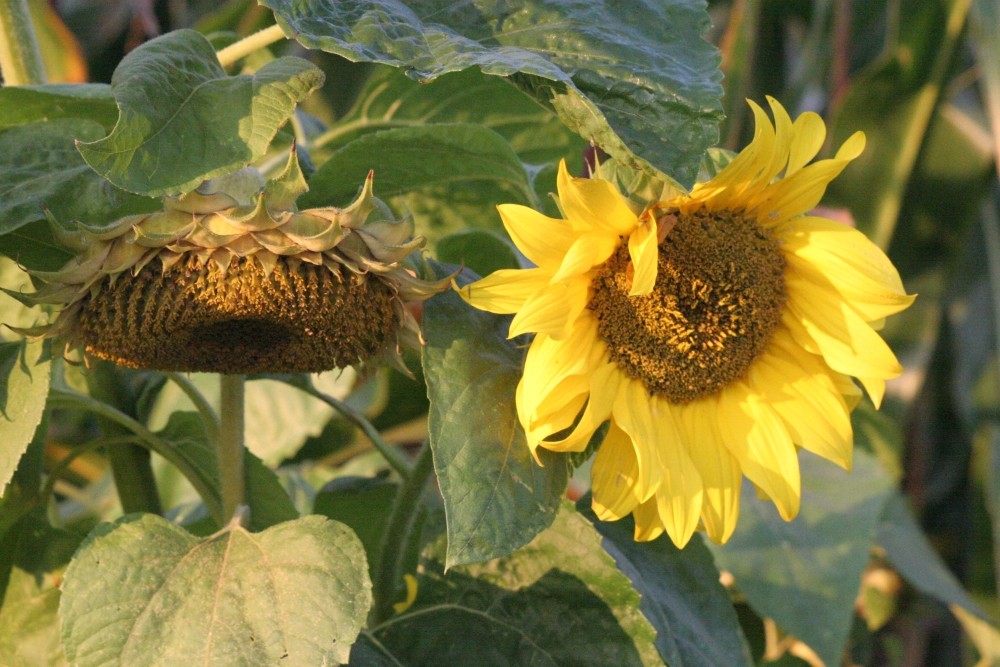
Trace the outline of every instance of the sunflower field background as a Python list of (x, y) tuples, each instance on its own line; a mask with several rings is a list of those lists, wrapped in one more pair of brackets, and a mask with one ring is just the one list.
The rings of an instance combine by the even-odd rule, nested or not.
[[(996, 332), (1000, 324), (1000, 8), (994, 0), (525, 0), (372, 0), (0, 0), (0, 288), (0, 627), (0, 665), (322, 665), (1000, 665), (1000, 371)], [(821, 214), (858, 228), (889, 256), (916, 301), (879, 331), (906, 370), (889, 384), (879, 411), (864, 397), (851, 414), (855, 448), (851, 472), (801, 452), (802, 510), (788, 523), (745, 482), (738, 527), (723, 545), (697, 532), (681, 550), (668, 538), (635, 542), (633, 520), (600, 521), (591, 506), (590, 468), (607, 426), (579, 453), (531, 452), (514, 404), (528, 340), (507, 337), (512, 318), (474, 310), (446, 285), (529, 265), (503, 226), (497, 205), (517, 203), (558, 219), (558, 164), (581, 177), (598, 161), (615, 170), (619, 184), (663, 182), (681, 192), (713, 175), (756, 136), (750, 100), (767, 109), (772, 96), (792, 115), (819, 113), (828, 131), (821, 158), (863, 130), (867, 147), (828, 188)], [(427, 243), (404, 267), (441, 293), (406, 305), (425, 341), (401, 356), (408, 372), (372, 363), (321, 373), (254, 373), (245, 377), (125, 368), (27, 332), (54, 320), (56, 311), (29, 298), (91, 238), (126, 216), (145, 214), (252, 164), (276, 186), (267, 191), (297, 210), (350, 206), (372, 182), (380, 216), (410, 222)], [(219, 432), (239, 430), (234, 449)]]

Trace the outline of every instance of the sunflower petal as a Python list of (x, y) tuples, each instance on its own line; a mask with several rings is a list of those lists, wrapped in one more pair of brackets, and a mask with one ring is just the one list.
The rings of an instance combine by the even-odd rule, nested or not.
[(818, 114), (811, 112), (804, 112), (795, 121), (792, 128), (793, 136), (789, 151), (789, 158), (785, 173), (785, 177), (793, 175), (814, 158), (822, 147), (825, 141), (826, 133), (825, 125), (822, 119)]
[(620, 244), (619, 236), (604, 234), (585, 234), (578, 237), (567, 251), (558, 269), (552, 276), (550, 282), (554, 283), (580, 275), (605, 262)]
[(637, 506), (633, 512), (635, 524), (634, 537), (635, 541), (650, 541), (654, 540), (664, 533), (664, 527), (660, 517), (657, 500), (656, 498), (650, 498)]
[(589, 284), (585, 280), (579, 279), (553, 284), (529, 297), (517, 312), (510, 325), (508, 336), (514, 338), (525, 333), (545, 333), (557, 338), (564, 338), (569, 335), (573, 324), (587, 305)]
[(801, 480), (796, 449), (782, 420), (764, 400), (743, 382), (734, 382), (725, 389), (719, 399), (721, 430), (727, 447), (737, 460), (745, 475), (773, 501), (783, 519), (790, 522), (798, 513), (801, 495)]
[(628, 378), (621, 386), (615, 398), (613, 409), (613, 420), (630, 438), (634, 446), (639, 472), (636, 482), (636, 494), (643, 503), (651, 498), (657, 491), (662, 480), (663, 468), (660, 458), (659, 441), (663, 438), (677, 437), (675, 433), (664, 434), (657, 431), (658, 424), (653, 414), (652, 401), (641, 382)]
[(622, 381), (625, 377), (614, 363), (607, 363), (598, 367), (590, 376), (589, 396), (585, 409), (570, 434), (560, 440), (547, 440), (539, 444), (554, 451), (583, 451), (596, 430), (611, 416), (614, 400)]
[(628, 242), (629, 251), (634, 271), (629, 296), (639, 296), (648, 294), (652, 291), (656, 281), (658, 260), (657, 230), (655, 225), (650, 221), (646, 221), (637, 228), (630, 236)]
[(566, 252), (578, 236), (578, 232), (565, 220), (551, 218), (525, 206), (512, 204), (504, 204), (497, 207), (502, 221), (511, 239), (520, 251), (532, 262), (539, 267), (555, 271), (561, 262)]
[(637, 216), (628, 205), (627, 201), (610, 182), (600, 179), (575, 178), (570, 175), (564, 160), (560, 162), (557, 178), (557, 187), (559, 195), (559, 203), (563, 213), (578, 232), (583, 232), (598, 229), (617, 235), (628, 235), (638, 224)]
[(516, 313), (530, 297), (548, 285), (548, 272), (542, 269), (533, 269), (502, 269), (494, 272), (488, 276), (458, 289), (458, 292), (462, 299), (477, 309), (500, 314)]
[(592, 507), (598, 518), (605, 521), (618, 520), (633, 511), (639, 505), (639, 499), (635, 491), (635, 487), (639, 472), (638, 463), (631, 440), (616, 424), (612, 423), (604, 442), (600, 445), (591, 468)]
[(683, 548), (697, 528), (701, 516), (704, 494), (701, 475), (691, 458), (675, 419), (675, 412), (667, 402), (654, 399), (656, 403), (655, 418), (656, 429), (659, 436), (658, 445), (661, 467), (661, 482), (656, 494), (660, 517), (667, 533), (678, 548)]
[(736, 526), (738, 519), (742, 473), (736, 460), (725, 446), (718, 424), (719, 417), (717, 402), (713, 397), (673, 408), (679, 416), (677, 421), (690, 456), (701, 478), (704, 493), (701, 516), (707, 535), (715, 542), (721, 544), (728, 540)]

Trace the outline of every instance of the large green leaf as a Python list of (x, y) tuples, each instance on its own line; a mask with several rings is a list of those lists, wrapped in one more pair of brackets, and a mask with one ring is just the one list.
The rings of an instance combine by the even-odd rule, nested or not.
[(665, 662), (672, 667), (704, 667), (750, 665), (752, 661), (728, 593), (721, 584), (711, 553), (697, 535), (683, 550), (677, 549), (667, 537), (663, 536), (652, 542), (636, 542), (633, 537), (634, 523), (631, 516), (616, 522), (600, 522), (590, 508), (590, 496), (586, 495), (578, 504), (578, 508), (603, 537), (602, 546), (614, 559), (619, 569), (628, 577), (641, 596), (640, 608), (657, 632), (656, 645)]
[(21, 458), (30, 443), (42, 418), (49, 390), (51, 362), (41, 361), (46, 344), (39, 341), (31, 343), (8, 343), (0, 345), (0, 401), (0, 498), (4, 493), (5, 487), (11, 480)]
[[(479, 565), (454, 568), (444, 575), (439, 562), (428, 562), (421, 577), (415, 606), (371, 631), (379, 646), (366, 645), (359, 657), (379, 653), (393, 657), (399, 664), (447, 665), (451, 667), (536, 666), (621, 667), (662, 664), (653, 645), (654, 630), (638, 610), (639, 596), (608, 556), (600, 549), (599, 538), (591, 525), (567, 506), (552, 526), (525, 547), (503, 559)], [(367, 657), (351, 664), (369, 665)]]
[(436, 247), (436, 253), (439, 260), (449, 264), (464, 266), (481, 275), (485, 276), (497, 270), (508, 268), (519, 268), (518, 251), (510, 242), (485, 230), (467, 229), (446, 236), (439, 240)]
[(316, 495), (313, 508), (314, 513), (342, 522), (354, 531), (364, 546), (369, 565), (379, 562), (382, 534), (388, 522), (398, 488), (398, 484), (376, 477), (349, 476), (337, 478), (325, 485)]
[(105, 84), (56, 84), (35, 86), (8, 86), (0, 89), (0, 129), (23, 124), (33, 124), (43, 119), (48, 121), (64, 118), (89, 119), (108, 129), (115, 125), (118, 113), (110, 87)]
[(464, 4), (437, 0), (381, 0), (365, 3), (346, 3), (333, 0), (264, 0), (286, 33), (308, 47), (326, 50), (354, 61), (371, 61), (405, 68), (410, 75), (423, 80), (475, 67), (490, 75), (504, 76), (556, 111), (567, 126), (622, 160), (652, 166), (688, 184), (693, 181), (702, 152), (715, 143), (721, 116), (718, 53), (701, 37), (710, 26), (704, 2), (689, 0), (664, 3), (645, 1), (630, 3), (627, 12), (609, 2), (589, 0), (534, 0), (511, 5), (481, 0)]
[[(568, 467), (565, 457), (539, 450), (544, 466), (539, 466), (532, 458), (516, 414), (513, 395), (521, 373), (523, 348), (506, 337), (510, 319), (478, 311), (464, 303), (455, 292), (437, 296), (425, 304), (422, 324), (427, 343), (423, 348), (422, 359), (430, 400), (429, 429), (435, 467), (445, 504), (448, 540), (447, 566), (497, 558), (525, 544), (553, 521), (567, 483)], [(467, 283), (472, 275), (463, 273), (458, 282)]]
[(783, 522), (771, 503), (759, 500), (750, 484), (745, 484), (741, 500), (740, 524), (729, 542), (721, 547), (713, 547), (719, 566), (733, 573), (738, 588), (757, 612), (776, 621), (780, 628), (804, 641), (828, 664), (839, 664), (841, 652), (849, 633), (861, 575), (868, 562), (882, 510), (892, 490), (892, 482), (869, 454), (855, 449), (853, 471), (848, 473), (812, 455), (800, 455), (802, 474), (802, 500), (800, 515), (792, 522)]
[(52, 576), (37, 577), (32, 573), (16, 568), (12, 572), (0, 609), (0, 663), (8, 667), (35, 667), (42, 665), (49, 667), (60, 667), (66, 663), (59, 637), (58, 610), (60, 595), (57, 578)]
[(481, 125), (468, 123), (450, 123), (407, 128), (393, 128), (365, 135), (335, 151), (310, 179), (310, 190), (299, 203), (302, 207), (327, 203), (344, 204), (352, 199), (369, 171), (374, 170), (376, 191), (380, 197), (390, 197), (444, 183), (453, 188), (461, 188), (464, 181), (495, 181), (510, 188), (522, 203), (529, 203), (533, 196), (528, 176), (517, 155), (501, 135)]
[(112, 90), (121, 114), (113, 132), (105, 138), (78, 146), (82, 155), (93, 168), (121, 189), (148, 195), (176, 194), (193, 189), (204, 179), (232, 172), (263, 156), (277, 131), (293, 113), (296, 105), (322, 84), (323, 72), (303, 59), (286, 56), (267, 63), (253, 75), (227, 76), (207, 39), (193, 30), (177, 30), (152, 40), (126, 55), (112, 77)]
[(70, 663), (83, 667), (103, 665), (176, 665), (190, 662), (202, 665), (312, 665), (345, 663), (371, 604), (371, 591), (363, 549), (355, 536), (342, 525), (316, 515), (281, 524), (258, 534), (233, 525), (214, 536), (201, 540), (156, 515), (129, 515), (113, 524), (102, 524), (87, 538), (67, 570), (60, 607), (63, 644)]
[[(175, 412), (170, 415), (167, 426), (156, 434), (175, 448), (177, 455), (184, 458), (200, 478), (201, 486), (218, 495), (221, 482), (219, 474), (217, 455), (212, 443), (207, 439), (199, 414), (191, 412)], [(274, 472), (268, 468), (251, 451), (245, 451), (245, 474), (247, 503), (250, 510), (250, 529), (260, 530), (298, 517), (298, 513)]]
[[(75, 146), (75, 141), (96, 139), (104, 135), (103, 127), (92, 121), (73, 118), (14, 126), (0, 132), (0, 234), (7, 234), (29, 223), (44, 220), (46, 208), (58, 222), (82, 221), (90, 223), (105, 223), (126, 214), (155, 209), (156, 201), (122, 192), (92, 170), (82, 159)], [(4, 238), (0, 246), (0, 253), (16, 258), (17, 249), (11, 240)]]

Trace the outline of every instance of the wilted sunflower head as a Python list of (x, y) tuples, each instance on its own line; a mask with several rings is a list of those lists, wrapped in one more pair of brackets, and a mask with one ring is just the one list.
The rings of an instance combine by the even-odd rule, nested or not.
[(798, 513), (801, 495), (798, 453), (801, 448), (849, 469), (852, 455), (851, 409), (861, 396), (854, 377), (878, 406), (887, 380), (898, 375), (902, 368), (877, 331), (884, 319), (912, 303), (889, 259), (858, 230), (808, 213), (819, 203), (829, 183), (864, 149), (865, 135), (856, 132), (829, 159), (812, 162), (826, 138), (821, 117), (807, 112), (795, 120), (772, 98), (773, 123), (761, 107), (751, 104), (757, 122), (754, 140), (716, 175), (685, 192), (663, 186), (637, 206), (606, 179), (571, 177), (562, 164), (557, 183), (561, 220), (512, 204), (498, 208), (507, 231), (534, 268), (498, 271), (461, 289), (462, 298), (480, 310), (513, 314), (509, 336), (534, 333), (516, 395), (517, 411), (531, 450), (584, 451), (603, 423), (611, 422), (592, 465), (593, 510), (604, 521), (634, 515), (637, 540), (651, 540), (665, 532), (680, 547), (700, 528), (718, 543), (728, 540), (736, 525), (744, 476), (790, 521)]
[(443, 283), (424, 282), (403, 264), (405, 259), (424, 244), (407, 222), (399, 222), (374, 198), (370, 174), (357, 198), (349, 207), (296, 210), (294, 201), (306, 188), (293, 150), (284, 173), (267, 184), (255, 167), (202, 184), (197, 190), (177, 198), (165, 198), (163, 208), (153, 213), (126, 217), (104, 227), (79, 225), (72, 236), (63, 235), (80, 253), (57, 272), (32, 272), (45, 285), (24, 300), (63, 306), (53, 323), (21, 333), (65, 339), (68, 348), (82, 347), (86, 353), (124, 366), (188, 372), (255, 373), (316, 372), (376, 360), (402, 366), (399, 343), (419, 341), (419, 329), (406, 304), (425, 299), (443, 288)]

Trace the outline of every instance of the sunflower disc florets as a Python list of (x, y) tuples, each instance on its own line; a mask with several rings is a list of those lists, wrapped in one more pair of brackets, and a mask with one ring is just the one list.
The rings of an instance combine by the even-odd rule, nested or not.
[(167, 198), (161, 211), (128, 217), (102, 228), (80, 225), (73, 240), (80, 253), (57, 272), (32, 274), (45, 285), (25, 300), (63, 307), (51, 324), (21, 333), (65, 339), (68, 348), (82, 347), (87, 354), (126, 366), (188, 372), (257, 373), (315, 372), (375, 360), (401, 366), (400, 342), (419, 342), (419, 328), (405, 304), (426, 299), (443, 288), (444, 283), (425, 282), (404, 266), (404, 259), (423, 245), (422, 238), (412, 239), (412, 225), (397, 221), (374, 199), (370, 174), (358, 198), (349, 207), (297, 210), (292, 202), (305, 188), (294, 153), (283, 175), (266, 184), (254, 168), (204, 184), (197, 190), (177, 198)]

